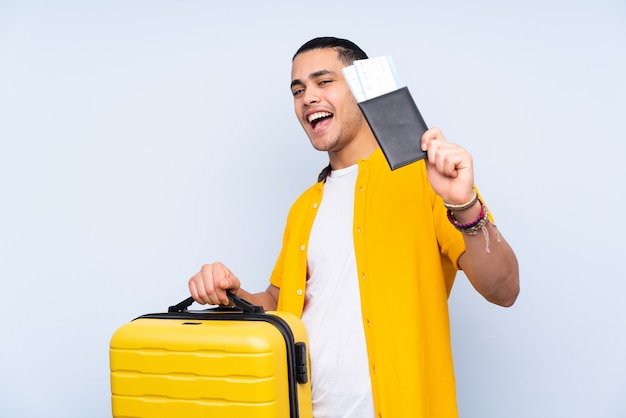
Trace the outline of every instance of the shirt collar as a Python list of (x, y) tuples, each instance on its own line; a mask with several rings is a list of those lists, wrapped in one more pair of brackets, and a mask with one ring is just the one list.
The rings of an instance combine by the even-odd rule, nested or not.
[[(323, 168), (321, 172), (318, 175), (318, 182), (322, 182), (326, 180), (326, 179), (330, 174), (332, 170), (332, 168), (330, 164), (327, 165), (327, 166)], [(384, 155), (379, 147), (368, 158), (362, 161), (368, 161), (373, 162), (381, 159), (384, 158)]]

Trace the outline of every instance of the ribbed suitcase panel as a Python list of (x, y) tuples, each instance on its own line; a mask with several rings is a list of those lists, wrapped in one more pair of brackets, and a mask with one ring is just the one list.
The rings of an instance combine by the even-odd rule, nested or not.
[(113, 416), (117, 418), (205, 418), (231, 417), (252, 418), (273, 418), (286, 417), (290, 415), (279, 408), (276, 403), (262, 404), (255, 403), (239, 404), (230, 402), (208, 401), (188, 401), (176, 399), (167, 399), (113, 396)]
[(110, 352), (112, 400), (114, 417), (209, 417), (217, 416), (240, 417), (270, 417), (289, 416), (288, 379), (284, 338), (272, 325), (264, 322), (230, 321), (189, 321), (140, 318), (120, 328), (112, 337)]

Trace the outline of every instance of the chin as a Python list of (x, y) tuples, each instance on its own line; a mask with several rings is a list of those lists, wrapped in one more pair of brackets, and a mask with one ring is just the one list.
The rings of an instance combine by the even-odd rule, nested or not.
[(331, 143), (323, 141), (311, 141), (312, 145), (316, 150), (321, 151), (326, 151), (324, 152), (330, 151), (337, 145), (335, 142)]

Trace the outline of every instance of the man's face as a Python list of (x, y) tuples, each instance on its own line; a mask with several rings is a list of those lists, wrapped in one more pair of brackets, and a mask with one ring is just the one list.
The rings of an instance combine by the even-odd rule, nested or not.
[(311, 50), (300, 54), (292, 62), (291, 88), (294, 99), (294, 107), (296, 115), (315, 149), (322, 151), (339, 152), (345, 146), (353, 140), (365, 124), (359, 108), (342, 74), (341, 69), (346, 66), (340, 59), (336, 50), (327, 48)]

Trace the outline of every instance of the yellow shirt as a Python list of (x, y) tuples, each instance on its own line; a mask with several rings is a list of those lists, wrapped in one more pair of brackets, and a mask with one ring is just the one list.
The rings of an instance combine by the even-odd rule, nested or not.
[[(462, 235), (448, 222), (442, 200), (432, 190), (422, 161), (391, 171), (380, 148), (366, 160), (360, 160), (356, 185), (353, 233), (359, 280), (363, 325), (365, 332), (376, 416), (393, 418), (404, 417), (457, 417), (455, 386), (451, 348), (447, 300), (458, 268), (458, 259), (465, 249)], [(310, 187), (296, 201), (288, 214), (282, 249), (270, 279), (271, 283), (281, 289), (277, 308), (302, 316), (307, 275), (307, 250), (309, 234), (322, 196), (324, 181)]]

